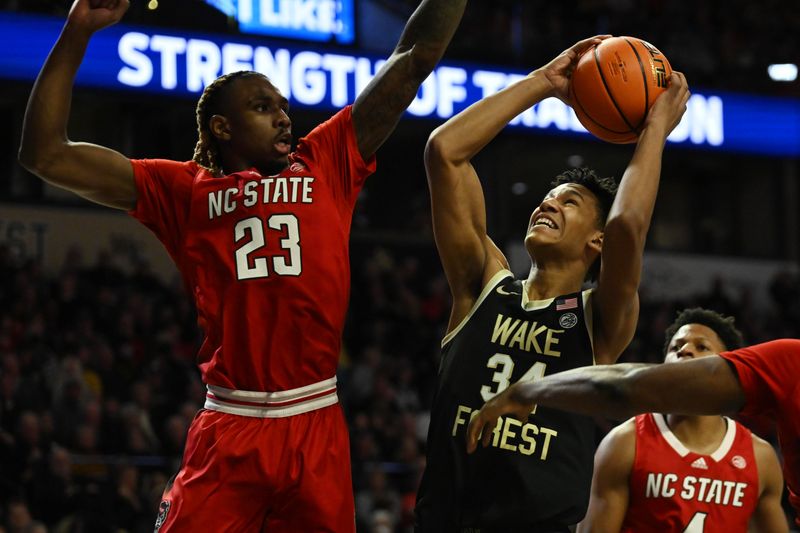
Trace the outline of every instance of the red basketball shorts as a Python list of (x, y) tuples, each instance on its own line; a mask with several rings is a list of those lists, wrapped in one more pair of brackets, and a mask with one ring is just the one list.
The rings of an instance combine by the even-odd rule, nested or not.
[(356, 529), (350, 465), (348, 433), (341, 408), (337, 403), (311, 411), (278, 418), (244, 416), (206, 409), (199, 412), (189, 430), (181, 469), (164, 493), (156, 523), (156, 531), (162, 533), (211, 531), (216, 532), (254, 532), (285, 533), (320, 532), (353, 533)]

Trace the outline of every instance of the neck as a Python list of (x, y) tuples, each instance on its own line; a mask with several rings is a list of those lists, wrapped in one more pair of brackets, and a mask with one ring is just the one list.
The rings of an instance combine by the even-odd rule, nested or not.
[(221, 158), (223, 176), (255, 168), (262, 176), (271, 176), (279, 173), (289, 165), (286, 161), (275, 160), (261, 164), (257, 164), (246, 160), (234, 154), (224, 154)]
[(547, 265), (533, 265), (526, 280), (526, 287), (529, 300), (538, 300), (552, 298), (557, 296), (577, 292), (582, 288), (585, 271), (582, 265), (568, 264), (557, 265), (549, 264)]
[(696, 453), (707, 455), (713, 453), (720, 445), (727, 431), (727, 421), (721, 416), (698, 416), (666, 415), (666, 421), (671, 431), (687, 448)]

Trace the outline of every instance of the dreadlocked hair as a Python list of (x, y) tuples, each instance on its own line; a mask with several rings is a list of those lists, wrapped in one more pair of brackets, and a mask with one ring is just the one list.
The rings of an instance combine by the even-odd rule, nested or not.
[(252, 76), (264, 76), (256, 71), (238, 71), (220, 76), (207, 86), (205, 88), (196, 106), (196, 114), (198, 137), (194, 152), (193, 159), (200, 166), (214, 175), (222, 175), (223, 171), (219, 157), (219, 147), (216, 139), (210, 130), (209, 123), (211, 117), (221, 113), (221, 95), (230, 82), (243, 77)]
[(695, 308), (685, 309), (678, 314), (675, 320), (667, 329), (665, 333), (665, 343), (663, 349), (664, 354), (667, 354), (672, 338), (681, 327), (688, 324), (699, 324), (707, 327), (716, 333), (722, 342), (726, 350), (734, 350), (742, 347), (744, 343), (742, 332), (736, 328), (734, 317), (729, 316), (725, 316), (715, 311), (697, 307)]
[[(585, 167), (566, 170), (554, 178), (551, 184), (552, 188), (567, 183), (573, 183), (581, 185), (590, 190), (597, 199), (598, 211), (597, 224), (599, 229), (604, 227), (618, 188), (616, 181), (610, 177), (601, 178), (592, 170)], [(600, 267), (600, 257), (598, 257), (590, 267), (586, 276), (586, 281), (594, 282), (599, 275)]]

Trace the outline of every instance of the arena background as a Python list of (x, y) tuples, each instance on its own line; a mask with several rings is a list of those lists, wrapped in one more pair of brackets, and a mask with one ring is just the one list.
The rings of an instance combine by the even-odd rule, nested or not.
[[(536, 0), (473, 1), (442, 65), (390, 140), (378, 152), (378, 172), (369, 180), (356, 209), (351, 246), (353, 288), (339, 375), (341, 400), (350, 425), (358, 531), (410, 532), (415, 489), (424, 460), (424, 441), (441, 340), (449, 310), (449, 293), (433, 244), (422, 154), (427, 135), (436, 125), (493, 86), (540, 66), (580, 38), (599, 33), (640, 36), (658, 46), (687, 77), (696, 99), (665, 153), (660, 192), (647, 246), (638, 332), (623, 361), (660, 361), (664, 330), (679, 308), (697, 304), (735, 316), (749, 343), (800, 335), (800, 81), (772, 81), (767, 66), (800, 60), (800, 3), (775, 0), (721, 2), (598, 0), (547, 2)], [(193, 361), (199, 334), (193, 307), (157, 239), (124, 214), (98, 207), (47, 185), (21, 169), (16, 160), (24, 109), (32, 82), (71, 2), (51, 0), (0, 1), (0, 107), (5, 125), (0, 130), (0, 370), (0, 523), (7, 532), (151, 531), (163, 484), (177, 470), (188, 425), (205, 396)], [(196, 137), (194, 105), (211, 56), (231, 42), (238, 61), (254, 60), (261, 49), (275, 64), (289, 56), (293, 128), (297, 138), (330, 114), (333, 107), (353, 98), (359, 82), (347, 68), (375, 67), (389, 53), (417, 0), (356, 0), (340, 3), (339, 35), (258, 27), (265, 17), (222, 14), (236, 2), (189, 0), (133, 1), (122, 28), (103, 30), (110, 43), (119, 43), (125, 32), (146, 36), (124, 54), (122, 45), (89, 50), (98, 68), (82, 73), (74, 97), (69, 137), (106, 144), (132, 157), (191, 158)], [(526, 273), (529, 259), (520, 245), (528, 217), (558, 171), (583, 164), (619, 178), (633, 147), (604, 144), (577, 130), (574, 119), (555, 102), (538, 106), (485, 149), (475, 160), (486, 193), (490, 233), (508, 254), (516, 271)], [(184, 53), (192, 40), (205, 43), (197, 73)], [(615, 423), (598, 419), (598, 440)], [(755, 429), (774, 442), (771, 427), (756, 424)], [(292, 0), (297, 5), (325, 4), (324, 0)]]

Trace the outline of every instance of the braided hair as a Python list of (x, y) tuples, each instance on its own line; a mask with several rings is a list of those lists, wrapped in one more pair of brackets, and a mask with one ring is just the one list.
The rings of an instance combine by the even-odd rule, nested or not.
[(230, 82), (243, 77), (252, 76), (263, 76), (263, 74), (253, 71), (239, 71), (221, 75), (205, 88), (197, 104), (196, 111), (198, 138), (194, 151), (193, 160), (200, 166), (216, 176), (224, 174), (219, 159), (219, 145), (209, 127), (209, 122), (212, 116), (221, 112), (221, 95)]

